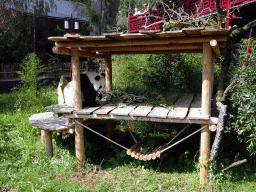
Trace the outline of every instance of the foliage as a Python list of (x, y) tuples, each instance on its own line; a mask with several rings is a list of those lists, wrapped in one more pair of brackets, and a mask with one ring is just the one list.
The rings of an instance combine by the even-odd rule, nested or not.
[(63, 71), (64, 71), (65, 63), (61, 62), (61, 60), (57, 57), (55, 57), (51, 55), (49, 55), (50, 57), (50, 59), (48, 59), (47, 66), (47, 70), (49, 70), (55, 82), (53, 83), (58, 83), (60, 77)]
[[(255, 166), (252, 162), (242, 165), (235, 169), (225, 172), (218, 176), (218, 183), (214, 184), (198, 185), (199, 173), (195, 166), (197, 159), (195, 155), (188, 150), (188, 147), (198, 148), (198, 145), (192, 144), (194, 139), (190, 140), (185, 146), (177, 146), (179, 150), (172, 151), (161, 159), (153, 161), (141, 161), (135, 160), (126, 155), (124, 151), (119, 148), (114, 146), (108, 147), (105, 141), (85, 130), (85, 137), (88, 139), (85, 144), (92, 147), (86, 149), (86, 164), (83, 168), (78, 170), (76, 166), (75, 152), (74, 148), (75, 144), (74, 135), (64, 133), (62, 139), (58, 138), (56, 132), (52, 132), (53, 138), (53, 146), (54, 156), (51, 158), (45, 158), (45, 148), (41, 142), (39, 130), (31, 127), (28, 122), (28, 118), (32, 115), (31, 106), (27, 104), (25, 98), (20, 100), (22, 106), (17, 114), (16, 110), (15, 101), (26, 96), (25, 90), (21, 90), (6, 94), (0, 94), (0, 189), (4, 191), (97, 191), (141, 191), (141, 189), (152, 191), (168, 191), (172, 190), (181, 191), (255, 191), (256, 181), (255, 169), (250, 168)], [(42, 102), (37, 107), (37, 112), (44, 112), (44, 107), (57, 103), (57, 94), (56, 87), (40, 87), (38, 90), (38, 97)], [(131, 145), (132, 140), (128, 140), (130, 134), (117, 127), (114, 132), (114, 140), (121, 143), (127, 140), (127, 146)], [(146, 138), (146, 144), (151, 145), (155, 140), (155, 144), (164, 142), (161, 136), (154, 136), (153, 132), (150, 137)], [(138, 128), (148, 123), (149, 128), (158, 125), (155, 123), (136, 121)], [(106, 129), (98, 128), (97, 131), (105, 133)], [(135, 135), (137, 139), (142, 135), (142, 131)], [(130, 127), (132, 121), (128, 121)], [(224, 160), (222, 164), (227, 163)]]
[[(74, 0), (70, 0), (68, 1), (76, 2), (75, 7), (79, 14), (83, 15), (88, 18), (91, 24), (91, 26), (89, 26), (87, 30), (89, 30), (94, 33), (92, 34), (97, 34), (99, 35), (104, 32), (109, 32), (112, 27), (116, 24), (116, 16), (118, 11), (119, 3), (120, 0)], [(84, 10), (84, 8), (80, 3), (84, 4), (86, 8)]]
[(145, 8), (143, 6), (144, 3), (148, 3), (151, 8), (157, 4), (157, 3), (161, 3), (163, 2), (169, 4), (169, 0), (163, 0), (165, 1), (159, 0), (149, 0), (145, 1), (137, 0), (120, 0), (120, 5), (118, 10), (116, 27), (115, 31), (120, 31), (125, 32), (127, 31), (128, 17), (128, 13), (134, 13), (135, 8), (137, 8), (142, 12), (143, 12)]
[(66, 32), (57, 25), (56, 30), (55, 28), (55, 33), (56, 31), (57, 36), (63, 36), (65, 33)]
[(85, 36), (89, 35), (92, 30), (93, 30), (91, 25), (89, 25), (87, 26), (84, 22), (81, 26), (81, 30), (80, 34), (82, 35), (86, 35)]
[(17, 16), (10, 19), (9, 22), (9, 28), (7, 31), (3, 32), (3, 34), (0, 38), (0, 44), (1, 62), (20, 62), (21, 59), (25, 57), (28, 52), (28, 51), (32, 51), (32, 48), (30, 42), (26, 36), (23, 36), (24, 31), (26, 26), (21, 24), (20, 18), (17, 14)]
[(53, 0), (48, 1), (40, 0), (7, 0), (3, 2), (7, 10), (10, 10), (9, 7), (15, 7), (15, 11), (12, 11), (11, 17), (7, 18), (3, 28), (3, 34), (0, 38), (0, 56), (0, 62), (19, 62), (30, 52), (35, 52), (42, 60), (45, 56), (46, 49), (45, 44), (47, 37), (46, 31), (41, 29), (45, 27), (46, 23), (45, 21), (45, 17), (51, 8), (55, 7)]
[[(201, 92), (201, 62), (202, 56), (199, 54), (165, 54), (161, 55), (133, 55), (115, 56), (113, 63), (113, 85), (118, 88), (124, 89), (135, 89), (146, 90), (149, 92), (155, 91), (160, 92), (194, 92), (198, 93)], [(219, 67), (216, 67), (216, 76), (218, 76)]]
[[(151, 55), (148, 61), (148, 66), (147, 70), (144, 74), (143, 80), (148, 90), (149, 89), (155, 88), (162, 92), (194, 92), (196, 93), (201, 92), (201, 58), (202, 58), (200, 54), (194, 55), (196, 54), (167, 54), (165, 55)], [(193, 79), (193, 81), (190, 80)]]
[[(237, 70), (235, 74), (235, 78), (237, 78), (238, 82), (234, 89), (230, 91), (229, 96), (229, 110), (230, 112), (228, 124), (227, 131), (235, 131), (238, 135), (238, 140), (246, 145), (248, 152), (252, 155), (256, 155), (256, 132), (255, 128), (256, 124), (255, 114), (256, 108), (256, 67), (255, 63), (256, 45), (256, 39), (251, 39), (249, 40), (244, 40), (242, 41), (237, 62), (240, 65), (237, 65)], [(251, 44), (251, 50), (250, 54), (246, 53), (246, 48), (249, 41)], [(245, 62), (247, 63), (248, 67), (239, 67)]]
[(144, 1), (138, 0), (120, 0), (119, 12), (120, 16), (125, 17), (125, 16), (127, 17), (129, 12), (132, 13), (134, 13), (134, 9), (137, 8), (142, 12), (143, 12), (145, 8), (143, 6), (144, 3), (148, 3), (151, 8), (151, 9), (158, 3), (164, 3), (168, 4), (170, 3), (169, 0), (148, 0)]
[(37, 91), (38, 87), (38, 76), (44, 69), (40, 64), (40, 60), (36, 55), (35, 53), (29, 53), (25, 58), (22, 63), (21, 65), (22, 69), (22, 71), (18, 71), (18, 73), (24, 85), (28, 90), (29, 95), (28, 96), (29, 99), (28, 100), (33, 107), (35, 108), (39, 102), (38, 97)]

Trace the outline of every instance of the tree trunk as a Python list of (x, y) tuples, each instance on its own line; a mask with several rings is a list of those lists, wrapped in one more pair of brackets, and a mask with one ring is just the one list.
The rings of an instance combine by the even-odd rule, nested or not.
[[(237, 80), (236, 78), (228, 87), (227, 85), (229, 80), (229, 76), (228, 74), (231, 61), (232, 63), (233, 55), (233, 50), (232, 39), (240, 34), (250, 30), (250, 28), (255, 27), (256, 25), (256, 20), (255, 20), (242, 27), (238, 28), (233, 28), (229, 30), (228, 41), (228, 45), (225, 57), (222, 63), (221, 74), (221, 78), (218, 86), (218, 90), (216, 95), (216, 99), (219, 110), (219, 121), (215, 138), (211, 151), (211, 153), (210, 158), (215, 168), (216, 164), (216, 161), (221, 141), (223, 136), (225, 121), (224, 117), (225, 117), (227, 109), (227, 106), (222, 104), (221, 102), (225, 102), (226, 93), (236, 84)], [(215, 171), (216, 170), (213, 170), (213, 174), (209, 176), (211, 180), (213, 179), (213, 175)]]

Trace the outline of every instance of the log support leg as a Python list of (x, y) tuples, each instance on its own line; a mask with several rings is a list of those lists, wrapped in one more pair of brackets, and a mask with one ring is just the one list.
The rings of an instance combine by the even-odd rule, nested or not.
[(44, 146), (45, 144), (45, 130), (41, 130), (41, 141)]
[[(202, 110), (205, 116), (206, 115), (210, 115), (211, 113), (211, 103), (213, 86), (214, 66), (214, 53), (210, 44), (211, 43), (203, 43), (203, 54), (202, 75)], [(209, 126), (205, 127), (201, 132), (200, 155), (201, 159), (200, 178), (200, 184), (203, 184), (207, 182), (208, 178), (208, 170), (207, 161), (209, 160), (210, 152), (210, 133)]]
[[(84, 164), (85, 160), (85, 155), (84, 138), (84, 128), (80, 125), (77, 123), (75, 123), (75, 138), (76, 154), (77, 165), (80, 169)], [(78, 119), (76, 120), (80, 122), (81, 123), (82, 123), (82, 119)]]
[[(109, 139), (113, 139), (113, 133), (115, 126), (115, 124), (113, 120), (107, 120), (107, 136)], [(108, 145), (108, 146), (112, 143), (110, 141), (107, 141)]]
[(53, 156), (53, 152), (52, 139), (51, 131), (45, 130), (44, 129), (45, 144), (46, 152), (46, 156), (50, 157)]
[[(72, 73), (73, 86), (74, 98), (74, 110), (78, 110), (82, 109), (82, 99), (81, 86), (80, 71), (80, 67), (79, 50), (76, 48), (71, 48), (71, 53)], [(84, 164), (85, 160), (85, 156), (84, 137), (84, 130), (82, 126), (77, 123), (75, 123), (75, 138), (76, 156), (77, 164), (78, 168), (81, 168)], [(78, 119), (79, 122), (82, 123), (82, 119)]]
[(111, 91), (112, 81), (112, 65), (111, 56), (110, 54), (106, 54), (105, 63), (105, 75), (106, 87), (106, 91), (109, 92)]

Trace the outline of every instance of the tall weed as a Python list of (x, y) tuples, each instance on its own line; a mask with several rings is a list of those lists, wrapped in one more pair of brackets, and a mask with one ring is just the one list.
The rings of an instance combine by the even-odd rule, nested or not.
[(21, 65), (22, 69), (22, 71), (18, 71), (18, 73), (20, 76), (22, 80), (23, 84), (23, 88), (27, 89), (27, 91), (25, 97), (29, 103), (29, 104), (33, 106), (33, 110), (37, 106), (40, 101), (38, 99), (37, 88), (38, 90), (38, 76), (44, 69), (45, 68), (40, 65), (40, 60), (36, 55), (36, 53), (29, 53), (24, 59)]

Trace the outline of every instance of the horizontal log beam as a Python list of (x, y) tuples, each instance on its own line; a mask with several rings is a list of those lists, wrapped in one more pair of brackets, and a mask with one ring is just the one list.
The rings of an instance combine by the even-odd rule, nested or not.
[[(92, 52), (97, 51), (103, 54), (106, 52), (109, 52), (117, 54), (120, 52), (131, 52), (135, 53), (143, 51), (143, 52), (148, 51), (175, 51), (179, 52), (181, 51), (183, 52), (188, 50), (200, 50), (195, 52), (202, 52), (202, 44), (182, 44), (175, 45), (171, 44), (169, 45), (165, 45), (147, 46), (134, 46), (116, 47), (112, 47), (88, 48), (81, 48), (81, 50)], [(224, 50), (225, 46), (224, 42), (223, 44), (222, 42), (219, 47), (220, 48)], [(191, 51), (193, 52), (195, 51)]]
[(216, 56), (221, 56), (220, 52), (220, 48), (218, 42), (214, 39), (210, 41), (210, 44)]
[[(168, 50), (152, 51), (125, 51), (121, 52), (117, 51), (113, 52), (109, 52), (113, 55), (123, 55), (128, 54), (126, 55), (131, 54), (160, 54), (177, 53), (202, 53), (202, 50), (200, 49), (187, 49), (185, 50), (182, 49), (178, 50)], [(225, 49), (222, 49), (219, 51), (224, 52), (225, 52)], [(104, 54), (104, 52), (101, 53)]]
[[(86, 52), (78, 50), (80, 51), (78, 51), (79, 53), (79, 57), (90, 57), (100, 59), (105, 59), (105, 55), (98, 54), (90, 52)], [(54, 53), (58, 54), (71, 55), (71, 50), (65, 47), (61, 47), (55, 46), (56, 47), (52, 47), (54, 48), (52, 49)]]
[(202, 119), (186, 119), (188, 118), (182, 119), (178, 119), (160, 118), (140, 117), (133, 116), (129, 116), (111, 115), (106, 115), (88, 114), (77, 114), (75, 111), (74, 113), (74, 117), (76, 118), (80, 118), (97, 119), (104, 119), (123, 120), (128, 120), (147, 121), (157, 122), (176, 123), (180, 123), (199, 124), (207, 124), (211, 125), (214, 124), (218, 124), (218, 118), (216, 117), (210, 117), (210, 118), (206, 120)]
[(104, 47), (125, 46), (133, 46), (144, 45), (148, 45), (152, 46), (152, 44), (156, 45), (171, 44), (177, 44), (196, 43), (200, 42), (202, 43), (206, 42), (205, 43), (209, 42), (213, 39), (215, 39), (219, 42), (226, 42), (228, 37), (224, 36), (205, 36), (201, 37), (191, 37), (171, 38), (165, 38), (145, 39), (141, 39), (125, 40), (113, 41), (115, 40), (97, 41), (93, 41), (95, 42), (90, 41), (86, 42), (87, 41), (75, 41), (71, 42), (61, 41), (56, 42), (57, 47), (74, 47), (72, 48), (78, 47), (82, 47), (80, 48), (87, 47)]
[[(108, 47), (90, 48), (81, 48), (81, 50), (83, 50), (93, 52), (97, 51), (102, 53), (103, 52), (114, 52), (131, 51), (135, 52), (140, 51), (151, 51), (170, 50), (177, 50), (196, 49), (202, 49), (203, 45), (199, 43), (197, 44), (179, 44), (175, 45), (171, 44), (166, 45), (166, 44), (161, 45), (147, 46), (133, 46), (115, 47)], [(224, 47), (224, 44), (222, 44), (222, 47)]]

